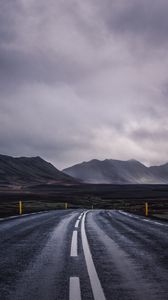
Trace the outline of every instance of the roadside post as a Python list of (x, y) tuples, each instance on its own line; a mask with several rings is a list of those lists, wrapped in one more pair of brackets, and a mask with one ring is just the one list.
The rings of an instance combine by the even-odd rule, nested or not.
[(19, 214), (22, 215), (23, 211), (23, 206), (22, 201), (19, 201)]
[(148, 203), (146, 201), (145, 206), (145, 216), (148, 217), (149, 211)]

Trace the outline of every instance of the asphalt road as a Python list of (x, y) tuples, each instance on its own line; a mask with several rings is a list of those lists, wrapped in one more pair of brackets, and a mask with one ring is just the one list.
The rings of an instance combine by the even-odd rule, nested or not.
[(12, 219), (0, 221), (0, 299), (5, 300), (83, 300), (114, 300), (118, 299), (153, 300), (168, 299), (168, 224), (116, 211), (95, 210), (87, 212), (76, 210), (63, 210), (30, 215)]

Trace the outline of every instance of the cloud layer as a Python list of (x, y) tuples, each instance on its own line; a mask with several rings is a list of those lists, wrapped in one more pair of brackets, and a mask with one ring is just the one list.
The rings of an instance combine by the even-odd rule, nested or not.
[(0, 153), (12, 155), (39, 155), (53, 162), (57, 167), (62, 168), (77, 162), (94, 158), (104, 159), (108, 158), (125, 159), (136, 158), (147, 164), (160, 164), (168, 161), (168, 105), (167, 101), (168, 89), (168, 74), (167, 70), (168, 58), (168, 20), (167, 16), (168, 4), (166, 0), (141, 0), (107, 0), (103, 1), (51, 0), (2, 0), (0, 6)]

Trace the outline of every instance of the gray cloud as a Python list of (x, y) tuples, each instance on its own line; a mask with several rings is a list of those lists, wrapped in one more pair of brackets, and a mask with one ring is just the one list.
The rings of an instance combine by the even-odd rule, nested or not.
[(168, 52), (167, 36), (168, 28), (167, 13), (168, 5), (166, 0), (156, 1), (110, 0), (100, 1), (82, 1), (72, 0), (68, 1), (40, 0), (5, 0), (0, 3), (0, 146), (0, 152), (13, 155), (40, 155), (53, 162), (56, 166), (61, 168), (82, 160), (87, 160), (93, 158), (114, 158), (123, 159), (136, 158), (148, 164), (161, 163), (168, 161), (167, 154), (168, 147), (167, 136), (168, 123), (167, 118), (168, 109), (167, 104), (167, 88), (168, 76), (167, 72)]
[[(136, 0), (123, 0), (113, 1), (107, 0), (103, 2), (103, 9), (104, 23), (108, 26), (110, 30), (115, 31), (121, 34), (129, 34), (134, 36), (132, 37), (143, 38), (148, 39), (148, 43), (152, 42), (158, 46), (158, 43), (163, 42), (167, 43), (167, 39), (168, 23), (167, 14), (168, 4), (166, 0), (156, 1), (158, 0), (150, 0), (146, 1), (144, 0), (140, 1)], [(102, 8), (100, 5), (100, 15), (102, 12)]]

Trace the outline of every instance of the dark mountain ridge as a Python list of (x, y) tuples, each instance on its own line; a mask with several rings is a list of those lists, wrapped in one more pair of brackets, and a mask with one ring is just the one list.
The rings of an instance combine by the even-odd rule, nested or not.
[(65, 174), (57, 169), (50, 163), (44, 160), (40, 157), (21, 157), (15, 158), (10, 156), (4, 155), (0, 155), (0, 185), (14, 185), (18, 186), (41, 183), (49, 184), (53, 183), (58, 184), (75, 183), (76, 181), (68, 175)]
[(138, 161), (133, 159), (126, 161), (117, 160), (111, 159), (106, 159), (102, 161), (95, 159), (90, 161), (77, 164), (69, 168), (64, 169), (63, 172), (86, 183), (109, 184), (168, 184), (168, 163), (160, 166), (147, 167)]

